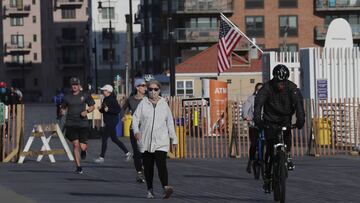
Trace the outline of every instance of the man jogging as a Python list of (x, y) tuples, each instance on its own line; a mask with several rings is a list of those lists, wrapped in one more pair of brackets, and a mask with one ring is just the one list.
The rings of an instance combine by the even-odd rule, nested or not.
[[(88, 125), (87, 114), (93, 111), (94, 109), (95, 102), (92, 97), (88, 94), (84, 92), (80, 91), (80, 80), (74, 76), (70, 81), (71, 87), (71, 93), (65, 95), (62, 105), (63, 115), (65, 110), (67, 110), (67, 115), (65, 124), (66, 132), (65, 136), (66, 136), (68, 140), (72, 142), (73, 146), (73, 152), (74, 154), (76, 167), (77, 167), (75, 172), (82, 175), (83, 171), (80, 162), (80, 156), (79, 152), (81, 149), (81, 159), (86, 159), (86, 153), (87, 147)], [(89, 106), (86, 110), (86, 103)]]

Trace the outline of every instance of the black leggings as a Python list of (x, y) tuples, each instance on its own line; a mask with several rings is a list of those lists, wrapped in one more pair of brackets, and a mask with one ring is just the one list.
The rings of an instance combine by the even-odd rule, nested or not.
[(142, 155), (144, 167), (146, 181), (147, 185), (147, 189), (149, 190), (153, 188), (153, 184), (154, 166), (154, 162), (155, 162), (158, 169), (158, 173), (160, 181), (161, 181), (162, 187), (164, 187), (168, 185), (168, 175), (167, 168), (166, 164), (167, 152), (159, 151), (155, 151), (155, 153), (150, 153), (146, 151)]
[(137, 172), (141, 172), (142, 170), (142, 157), (140, 152), (139, 152), (136, 138), (134, 136), (133, 130), (130, 130), (130, 139), (133, 150), (133, 154), (134, 154), (133, 156), (135, 168)]
[(114, 142), (118, 147), (122, 149), (125, 154), (129, 152), (125, 145), (117, 138), (116, 133), (116, 125), (106, 125), (105, 127), (105, 131), (103, 135), (102, 136), (102, 145), (101, 152), (100, 156), (104, 158), (107, 148), (107, 141), (110, 136), (113, 143)]
[(250, 145), (249, 154), (250, 160), (255, 160), (256, 149), (258, 144), (259, 138), (259, 130), (257, 128), (249, 127), (249, 131)]
[[(278, 135), (280, 132), (281, 134), (280, 130), (276, 130), (269, 128), (270, 129), (265, 129), (266, 146), (265, 161), (265, 166), (266, 164), (265, 171), (265, 176), (267, 179), (271, 178), (272, 167), (274, 151), (274, 144), (279, 142)], [(287, 146), (287, 152), (289, 153), (291, 150), (291, 130), (288, 130), (284, 132), (284, 141)]]

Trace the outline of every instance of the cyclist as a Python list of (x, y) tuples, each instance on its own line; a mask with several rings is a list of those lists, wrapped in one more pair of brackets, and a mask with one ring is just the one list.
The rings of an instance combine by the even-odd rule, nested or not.
[[(264, 129), (266, 141), (265, 170), (264, 186), (263, 188), (266, 193), (270, 193), (271, 176), (271, 172), (273, 157), (273, 147), (276, 142), (278, 142), (278, 134), (281, 133), (281, 126), (290, 127), (284, 133), (284, 141), (287, 146), (287, 151), (290, 152), (291, 148), (291, 130), (290, 128), (293, 114), (296, 113), (296, 127), (300, 130), (303, 126), (305, 121), (305, 113), (303, 105), (303, 98), (301, 92), (294, 83), (288, 80), (289, 74), (289, 70), (284, 64), (280, 64), (275, 66), (272, 73), (273, 74), (273, 78), (265, 84), (259, 91), (255, 99), (254, 114), (254, 122), (260, 129)], [(292, 171), (295, 167), (289, 152), (288, 154), (288, 169)]]

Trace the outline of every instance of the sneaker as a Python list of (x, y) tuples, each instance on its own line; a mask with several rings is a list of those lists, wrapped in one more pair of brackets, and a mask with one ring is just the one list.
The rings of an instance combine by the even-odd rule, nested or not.
[(145, 178), (143, 172), (139, 171), (141, 172), (137, 172), (136, 181), (139, 183), (145, 183)]
[(148, 190), (147, 195), (147, 199), (155, 199), (155, 196), (152, 189), (150, 190)]
[(292, 158), (290, 154), (288, 156), (287, 163), (287, 167), (289, 171), (290, 171), (294, 170), (295, 166), (293, 162), (292, 163)]
[(251, 165), (252, 161), (250, 160), (248, 160), (247, 168), (246, 169), (247, 173), (251, 174), (251, 167), (252, 163)]
[(104, 158), (100, 156), (98, 158), (94, 159), (94, 162), (100, 164), (104, 163)]
[(81, 158), (82, 160), (86, 159), (87, 153), (86, 149), (85, 151), (82, 151), (81, 149)]
[(264, 179), (263, 189), (265, 193), (271, 193), (271, 180), (269, 179)]
[(128, 163), (132, 158), (133, 154), (130, 152), (129, 151), (126, 155), (126, 159), (125, 159)]
[(167, 199), (171, 197), (169, 196), (171, 196), (173, 192), (173, 188), (170, 186), (165, 186), (164, 189), (164, 194), (163, 199)]
[(77, 167), (76, 171), (74, 172), (77, 174), (83, 174), (83, 172), (82, 167)]

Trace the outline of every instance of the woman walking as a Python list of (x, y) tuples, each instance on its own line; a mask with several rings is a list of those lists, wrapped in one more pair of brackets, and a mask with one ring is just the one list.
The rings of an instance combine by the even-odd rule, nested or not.
[(105, 155), (107, 148), (107, 141), (110, 136), (111, 140), (121, 149), (122, 149), (126, 156), (126, 161), (129, 161), (131, 159), (132, 155), (128, 150), (124, 144), (117, 138), (116, 133), (116, 125), (118, 124), (119, 120), (119, 114), (121, 110), (120, 106), (117, 101), (116, 96), (113, 92), (113, 87), (110, 85), (106, 85), (100, 89), (103, 91), (104, 99), (100, 109), (99, 110), (103, 115), (105, 126), (105, 131), (103, 135), (102, 136), (102, 142), (101, 153), (100, 155), (97, 159), (93, 160), (97, 163), (103, 163), (104, 161)]
[[(130, 96), (126, 101), (122, 108), (124, 112), (129, 111), (133, 114), (135, 111), (138, 105), (145, 96), (146, 88), (146, 83), (144, 79), (139, 78), (135, 80), (135, 88), (134, 95)], [(133, 150), (133, 156), (135, 168), (137, 173), (136, 180), (136, 181), (140, 183), (144, 183), (145, 179), (143, 171), (143, 167), (141, 154), (138, 149), (137, 141), (134, 135), (133, 129), (131, 129), (130, 132), (130, 139)]]
[(256, 83), (254, 93), (250, 96), (248, 98), (243, 107), (243, 117), (249, 124), (249, 135), (250, 141), (249, 158), (246, 170), (249, 173), (251, 173), (251, 168), (252, 164), (255, 159), (256, 149), (256, 147), (258, 143), (259, 136), (259, 132), (258, 128), (255, 127), (253, 122), (254, 112), (254, 103), (257, 92), (261, 89), (262, 85), (262, 83)]
[(166, 162), (167, 154), (170, 148), (170, 142), (176, 147), (177, 141), (172, 113), (165, 99), (159, 96), (161, 86), (159, 82), (155, 80), (152, 80), (147, 83), (148, 96), (143, 99), (138, 106), (133, 116), (133, 121), (132, 126), (134, 130), (134, 135), (138, 142), (139, 151), (142, 153), (142, 156), (148, 192), (147, 194), (147, 198), (151, 199), (155, 198), (153, 191), (153, 186), (154, 164), (155, 162), (158, 169), (159, 176), (164, 192), (163, 198), (169, 198), (173, 192), (173, 188), (168, 185), (168, 174)]

